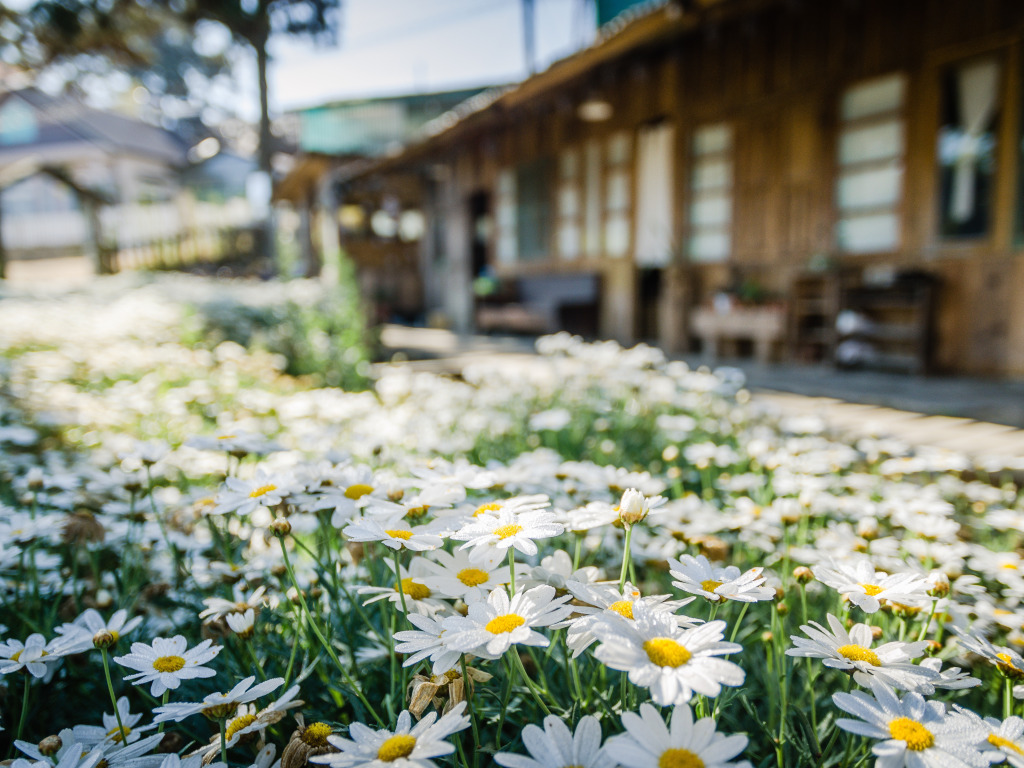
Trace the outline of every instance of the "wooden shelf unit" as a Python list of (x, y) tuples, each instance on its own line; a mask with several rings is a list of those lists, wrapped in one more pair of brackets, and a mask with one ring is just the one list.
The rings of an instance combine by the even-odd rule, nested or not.
[(934, 299), (937, 285), (934, 278), (925, 274), (909, 274), (898, 277), (891, 285), (881, 286), (856, 285), (844, 287), (841, 292), (840, 311), (854, 311), (864, 319), (864, 325), (852, 333), (836, 334), (837, 347), (847, 341), (861, 342), (870, 353), (855, 365), (845, 365), (837, 359), (837, 365), (844, 367), (865, 367), (904, 371), (908, 373), (923, 374), (929, 371), (931, 361)]
[(797, 277), (792, 285), (789, 319), (790, 324), (789, 335), (790, 345), (788, 358), (798, 362), (832, 362), (836, 340), (835, 323), (839, 308), (839, 277), (835, 272), (807, 273)]

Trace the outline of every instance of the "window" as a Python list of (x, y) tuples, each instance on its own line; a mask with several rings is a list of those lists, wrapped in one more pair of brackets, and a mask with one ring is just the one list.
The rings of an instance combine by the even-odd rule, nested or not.
[(529, 261), (543, 260), (549, 255), (550, 185), (549, 164), (546, 158), (540, 158), (520, 166), (516, 172), (516, 223), (517, 255), (520, 260)]
[(671, 259), (673, 240), (674, 148), (674, 126), (666, 122), (642, 127), (638, 135), (636, 229), (636, 261), (640, 266), (656, 268), (667, 266)]
[(603, 253), (601, 224), (602, 220), (601, 199), (602, 201), (601, 188), (602, 164), (601, 145), (597, 140), (590, 140), (584, 146), (584, 253), (591, 258), (599, 257)]
[(557, 238), (559, 255), (561, 259), (572, 260), (578, 258), (581, 252), (581, 229), (580, 222), (581, 208), (579, 198), (579, 152), (572, 148), (562, 153), (559, 163), (558, 212)]
[(836, 202), (838, 213), (837, 239), (840, 250), (849, 253), (869, 253), (891, 251), (898, 247), (900, 239), (899, 207), (901, 202), (905, 152), (903, 108), (906, 81), (902, 75), (896, 74), (860, 83), (846, 90), (841, 99)]
[(606, 254), (611, 257), (623, 257), (628, 253), (630, 246), (630, 229), (631, 185), (630, 163), (632, 159), (632, 136), (627, 132), (623, 131), (614, 134), (607, 139), (606, 160), (604, 242)]
[(733, 165), (732, 156), (733, 136), (732, 127), (727, 124), (715, 124), (698, 128), (693, 135), (692, 154), (693, 158), (690, 185), (691, 198), (689, 213), (690, 232), (689, 243), (689, 255), (694, 262), (715, 262), (725, 260), (731, 251), (732, 203), (732, 187)]
[(498, 173), (495, 198), (496, 202), (496, 217), (497, 239), (496, 253), (497, 259), (500, 263), (511, 263), (515, 261), (517, 252), (516, 197), (516, 177), (514, 171), (510, 169), (505, 169)]
[(938, 157), (940, 176), (940, 234), (945, 237), (968, 238), (988, 235), (991, 222), (998, 110), (999, 64), (994, 58), (984, 58), (963, 63), (948, 70), (942, 79), (942, 109), (938, 145)]

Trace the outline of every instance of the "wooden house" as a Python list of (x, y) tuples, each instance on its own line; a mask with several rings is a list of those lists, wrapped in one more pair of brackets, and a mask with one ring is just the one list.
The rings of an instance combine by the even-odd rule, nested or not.
[(674, 351), (717, 347), (719, 342), (755, 343), (763, 356), (875, 364), (912, 371), (937, 370), (992, 374), (1024, 374), (1024, 2), (1007, 0), (678, 0), (641, 5), (601, 29), (596, 43), (510, 89), (481, 95), (429, 125), (427, 135), (396, 154), (347, 175), (344, 195), (387, 195), (391, 183), (416, 188), (428, 223), (418, 257), (428, 302), (461, 330), (473, 329), (489, 302), (473, 289), (496, 280), (518, 300), (518, 318), (629, 342), (651, 339)]

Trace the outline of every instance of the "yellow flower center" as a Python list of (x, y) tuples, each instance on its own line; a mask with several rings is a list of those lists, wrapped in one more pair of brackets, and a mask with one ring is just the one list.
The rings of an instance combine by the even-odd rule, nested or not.
[(919, 722), (905, 717), (901, 717), (890, 721), (888, 725), (890, 733), (893, 739), (905, 741), (908, 750), (915, 751), (923, 751), (934, 745), (934, 735)]
[(995, 656), (998, 660), (996, 665), (1003, 674), (1010, 678), (1017, 679), (1024, 679), (1024, 671), (1017, 667), (1012, 658), (1008, 653), (999, 653)]
[(692, 658), (692, 654), (683, 646), (670, 638), (660, 637), (645, 641), (643, 647), (651, 662), (662, 667), (671, 667), (675, 668), (684, 665)]
[(277, 486), (273, 484), (268, 484), (256, 488), (249, 494), (250, 498), (259, 498), (277, 489)]
[(347, 487), (344, 493), (344, 496), (352, 500), (356, 500), (374, 491), (373, 487), (366, 484), (354, 484)]
[(410, 519), (417, 520), (425, 515), (429, 509), (429, 505), (420, 505), (422, 506), (413, 507), (407, 510), (405, 514), (405, 519)]
[(396, 734), (385, 741), (378, 750), (377, 759), (386, 762), (391, 762), (400, 758), (408, 757), (412, 752), (416, 743), (416, 738), (408, 734)]
[(474, 587), (484, 583), (489, 579), (488, 575), (484, 570), (473, 568), (465, 568), (458, 572), (457, 577), (463, 584), (470, 587)]
[(414, 582), (412, 578), (405, 578), (401, 580), (401, 587), (404, 594), (415, 600), (421, 600), (430, 597), (431, 593), (430, 589), (426, 586), (420, 583)]
[(671, 748), (663, 752), (658, 761), (658, 768), (704, 768), (705, 764), (698, 755), (686, 749), (678, 748)]
[(862, 583), (858, 585), (863, 588), (866, 595), (871, 596), (876, 596), (882, 592), (883, 588), (874, 584)]
[(714, 590), (721, 586), (723, 582), (715, 580), (706, 580), (701, 582), (701, 588), (705, 591), (710, 593), (714, 593)]
[(180, 656), (163, 656), (154, 660), (153, 667), (156, 671), (163, 673), (175, 672), (181, 670), (185, 665), (185, 659)]
[(509, 524), (495, 529), (493, 533), (501, 539), (505, 539), (515, 535), (522, 531), (523, 527), (517, 524)]
[(484, 629), (495, 635), (504, 633), (508, 633), (525, 624), (525, 619), (517, 614), (506, 614), (497, 617), (488, 622)]
[(838, 653), (847, 659), (854, 661), (860, 661), (867, 662), (874, 666), (880, 666), (881, 664), (879, 657), (875, 652), (863, 646), (854, 644), (850, 644), (841, 646), (837, 649)]
[(256, 716), (252, 714), (246, 714), (238, 717), (231, 721), (227, 726), (225, 733), (225, 737), (228, 741), (241, 730), (250, 725), (256, 721)]
[(410, 531), (398, 529), (389, 529), (384, 531), (392, 538), (397, 538), (403, 540), (408, 540), (412, 537), (412, 532)]
[(1005, 609), (997, 608), (993, 610), (993, 615), (1000, 616), (1012, 615), (1013, 612)]
[(229, 440), (234, 439), (238, 436), (234, 435), (225, 435), (217, 437), (218, 440)]
[(327, 747), (327, 738), (333, 732), (330, 726), (322, 722), (316, 722), (306, 727), (300, 738), (306, 745), (317, 748)]
[(20, 658), (22, 651), (18, 649), (10, 658), (11, 660), (16, 662), (20, 660)]
[(987, 739), (989, 743), (998, 748), (1005, 748), (1017, 753), (1024, 755), (1024, 751), (1022, 748), (1012, 741), (996, 734), (990, 734)]
[(123, 729), (123, 737), (121, 727), (115, 727), (108, 731), (106, 735), (111, 738), (116, 743), (120, 743), (125, 736), (126, 737), (131, 734), (131, 729), (125, 725)]
[(501, 504), (497, 502), (488, 502), (477, 507), (473, 514), (474, 517), (478, 517), (488, 512), (497, 511), (501, 509)]
[[(212, 705), (201, 710), (202, 714), (212, 720), (218, 720), (226, 718), (237, 709), (237, 705), (233, 701), (228, 701), (223, 703)], [(221, 694), (226, 699), (226, 695)]]
[(632, 602), (621, 600), (615, 602), (608, 606), (608, 610), (612, 611), (623, 617), (631, 620), (634, 619), (633, 613)]

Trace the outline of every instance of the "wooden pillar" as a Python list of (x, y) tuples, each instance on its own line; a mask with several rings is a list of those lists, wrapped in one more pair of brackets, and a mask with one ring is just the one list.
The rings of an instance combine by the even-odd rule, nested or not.
[(635, 265), (630, 259), (607, 259), (603, 275), (602, 297), (599, 323), (601, 336), (615, 340), (624, 345), (632, 345), (635, 340), (636, 295), (637, 291)]
[(321, 250), (320, 259), (322, 266), (320, 277), (328, 284), (336, 284), (341, 276), (340, 267), (342, 255), (337, 214), (338, 202), (334, 187), (333, 170), (327, 169), (320, 181), (316, 195), (318, 207)]

